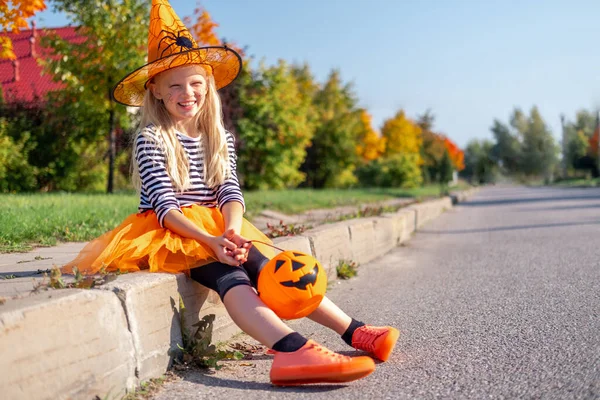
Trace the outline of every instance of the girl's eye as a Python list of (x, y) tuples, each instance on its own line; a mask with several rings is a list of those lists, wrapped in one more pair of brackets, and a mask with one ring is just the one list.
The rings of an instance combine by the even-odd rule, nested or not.
[(195, 86), (201, 85), (204, 83), (200, 82), (193, 82), (192, 85)]
[(181, 86), (178, 84), (172, 84), (174, 85), (170, 85), (169, 88), (174, 88), (172, 89), (178, 88)]

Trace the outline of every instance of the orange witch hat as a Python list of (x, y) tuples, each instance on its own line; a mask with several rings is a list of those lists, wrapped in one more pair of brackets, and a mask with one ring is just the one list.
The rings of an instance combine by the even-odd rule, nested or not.
[(174, 11), (167, 0), (152, 0), (148, 41), (148, 63), (129, 74), (118, 83), (113, 91), (113, 96), (116, 101), (127, 106), (141, 106), (145, 94), (147, 82), (154, 76), (166, 70), (189, 64), (200, 64), (208, 66), (214, 78), (218, 90), (231, 83), (240, 73), (242, 64), (240, 54), (225, 46), (219, 46), (199, 47), (188, 30)]

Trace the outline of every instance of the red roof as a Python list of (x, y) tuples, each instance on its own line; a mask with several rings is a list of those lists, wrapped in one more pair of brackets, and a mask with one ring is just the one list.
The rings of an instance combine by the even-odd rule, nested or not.
[[(49, 32), (55, 32), (62, 38), (71, 42), (79, 42), (85, 39), (76, 33), (77, 27), (69, 26), (65, 27), (36, 29), (34, 25), (33, 29), (22, 30), (18, 33), (2, 33), (10, 38), (13, 44), (13, 49), (17, 60), (0, 59), (0, 82), (5, 101), (9, 102), (18, 101), (32, 102), (38, 99), (42, 100), (49, 91), (60, 89), (63, 85), (59, 82), (54, 82), (51, 76), (43, 73), (43, 68), (37, 64), (37, 60), (48, 56), (49, 50), (41, 47), (41, 37)], [(32, 54), (32, 43), (34, 50)]]

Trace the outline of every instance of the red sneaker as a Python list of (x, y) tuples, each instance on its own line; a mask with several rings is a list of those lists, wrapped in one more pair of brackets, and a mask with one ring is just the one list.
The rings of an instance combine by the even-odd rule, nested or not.
[(349, 357), (333, 352), (309, 339), (304, 346), (295, 352), (276, 352), (270, 372), (270, 378), (273, 385), (290, 386), (313, 383), (335, 383), (352, 381), (366, 376), (374, 371), (375, 365), (372, 359), (366, 356), (356, 357)]
[(352, 337), (352, 346), (357, 349), (369, 352), (382, 361), (386, 361), (389, 357), (394, 347), (399, 336), (399, 331), (392, 327), (387, 326), (383, 327), (379, 327), (364, 325), (355, 330)]

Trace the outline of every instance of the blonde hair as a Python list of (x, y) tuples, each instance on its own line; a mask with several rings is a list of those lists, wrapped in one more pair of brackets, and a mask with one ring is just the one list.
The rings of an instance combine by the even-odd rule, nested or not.
[[(217, 92), (213, 76), (206, 73), (207, 91), (203, 106), (194, 118), (194, 123), (201, 135), (201, 142), (204, 158), (204, 182), (209, 188), (214, 188), (222, 184), (231, 174), (226, 134), (223, 122), (222, 110), (220, 98)], [(142, 135), (149, 141), (156, 143), (156, 139), (149, 135), (146, 128), (150, 125), (155, 126), (155, 136), (159, 138), (157, 144), (164, 154), (167, 172), (176, 191), (183, 192), (189, 187), (190, 183), (189, 171), (190, 167), (187, 155), (175, 132), (176, 128), (169, 112), (166, 108), (162, 100), (157, 99), (152, 93), (150, 89), (146, 89), (142, 109), (138, 135)], [(141, 192), (141, 181), (136, 160), (136, 147), (134, 144), (133, 149), (132, 172), (132, 181), (137, 191)]]

